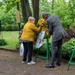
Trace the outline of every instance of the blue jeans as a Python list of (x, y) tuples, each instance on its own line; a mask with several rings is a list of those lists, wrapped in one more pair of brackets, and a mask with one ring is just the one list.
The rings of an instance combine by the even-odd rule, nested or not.
[[(32, 59), (32, 55), (33, 47), (33, 42), (30, 42), (26, 41), (28, 42), (23, 42), (24, 48), (23, 61), (29, 60), (28, 61), (29, 63)], [(27, 57), (27, 55), (28, 55), (28, 56)]]

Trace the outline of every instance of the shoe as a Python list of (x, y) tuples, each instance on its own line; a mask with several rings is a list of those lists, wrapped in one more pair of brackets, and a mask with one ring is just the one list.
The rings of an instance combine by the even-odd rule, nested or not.
[(50, 64), (45, 66), (47, 68), (54, 68), (55, 66)]
[(35, 63), (36, 62), (32, 61), (27, 63), (28, 65), (35, 64)]
[(22, 61), (23, 64), (27, 62), (26, 61)]
[(56, 63), (57, 67), (58, 66), (62, 65), (60, 63)]

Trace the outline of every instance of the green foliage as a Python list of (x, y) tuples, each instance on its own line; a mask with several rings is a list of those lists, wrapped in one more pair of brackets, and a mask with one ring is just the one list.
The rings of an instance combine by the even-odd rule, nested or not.
[(16, 45), (16, 49), (19, 50), (20, 46), (20, 42), (17, 42)]
[(11, 25), (7, 25), (6, 27), (6, 31), (11, 31), (12, 30), (12, 26)]
[[(52, 9), (52, 1), (49, 1), (49, 2), (48, 1), (44, 1), (42, 0), (40, 1), (40, 15), (42, 11), (45, 11), (51, 14), (54, 14), (57, 15), (60, 19), (62, 23), (62, 24), (65, 29), (68, 29), (73, 22), (74, 20), (75, 13), (74, 13), (75, 12), (75, 0), (70, 0), (70, 2), (66, 3), (65, 0), (54, 0), (54, 3), (53, 3), (53, 9)], [(41, 15), (40, 16), (41, 16)]]
[(3, 4), (0, 8), (0, 12), (1, 16), (0, 14), (0, 19), (1, 21), (4, 17), (6, 10), (6, 6), (4, 5)]
[(12, 8), (12, 10), (11, 10), (6, 14), (4, 16), (3, 20), (3, 24), (6, 25), (7, 23), (10, 24), (16, 24), (16, 15), (15, 17), (16, 13), (16, 9), (13, 9), (16, 7)]
[[(75, 47), (75, 39), (71, 39), (71, 40), (63, 44), (62, 49), (62, 51), (63, 57), (68, 59), (69, 58), (70, 58), (72, 52)], [(75, 56), (74, 55), (74, 57), (75, 57)]]
[(14, 7), (16, 5), (11, 3), (13, 2), (9, 3), (6, 5), (6, 12), (10, 11), (12, 7)]
[(7, 45), (1, 46), (0, 47), (1, 48), (9, 49), (16, 50), (16, 45), (19, 40), (18, 41), (19, 32), (17, 31), (4, 31), (0, 32), (4, 35), (2, 35), (3, 39), (7, 41)]
[(2, 25), (1, 28), (2, 32), (4, 30), (5, 31), (6, 30), (6, 26)]
[(0, 39), (0, 46), (6, 45), (7, 43), (4, 39)]
[(68, 3), (64, 2), (64, 0), (60, 0), (62, 1), (57, 2), (59, 1), (54, 2), (56, 3), (55, 8), (57, 9), (54, 9), (54, 13), (59, 16), (60, 19), (64, 28), (67, 29), (69, 28), (73, 21), (73, 18), (72, 20), (70, 13), (72, 12), (69, 10)]
[[(67, 29), (73, 24), (73, 23), (75, 16), (75, 12), (74, 14), (75, 10), (75, 0), (69, 0), (68, 4), (67, 2), (66, 4), (65, 0), (54, 0), (54, 2), (53, 4), (51, 0), (40, 0), (39, 4), (40, 2), (40, 7), (39, 5), (40, 9), (39, 8), (40, 15), (40, 19), (42, 17), (41, 14), (44, 10), (45, 11), (51, 14), (53, 14), (57, 15), (60, 19), (62, 23), (62, 24), (66, 30)], [(2, 0), (2, 2), (0, 2), (0, 15), (1, 13), (0, 18), (1, 22), (2, 20), (2, 25), (6, 25), (10, 24), (15, 25), (16, 23), (16, 15), (15, 17), (16, 13), (16, 8), (17, 10), (16, 6), (16, 2), (19, 2), (19, 0)], [(23, 22), (22, 13), (21, 14), (21, 22)], [(53, 5), (53, 9), (52, 7)]]
[(14, 6), (7, 14), (6, 11), (6, 5), (2, 5), (0, 8), (0, 15), (1, 13), (0, 19), (2, 23), (2, 25), (14, 24), (12, 25), (16, 24), (16, 15), (15, 17), (16, 14), (16, 10)]
[[(44, 43), (43, 45), (40, 49), (40, 52), (38, 52), (44, 54), (46, 51), (46, 47)], [(33, 46), (34, 52), (37, 52), (38, 49), (34, 46), (36, 45)]]
[(1, 3), (0, 1), (0, 7), (3, 5), (2, 1)]
[(18, 25), (5, 25), (7, 26), (2, 25), (2, 29), (0, 30), (5, 31), (18, 31)]
[(19, 29), (18, 25), (12, 25), (12, 30), (10, 31), (18, 31), (18, 27)]
[[(46, 44), (44, 44), (39, 48), (40, 50), (40, 52), (38, 53), (42, 54), (46, 54)], [(33, 46), (34, 52), (37, 52), (38, 49), (34, 46), (36, 45)], [(49, 43), (49, 48), (51, 48), (51, 43)]]
[(16, 3), (20, 1), (18, 0), (10, 0), (6, 1), (7, 5), (6, 6), (6, 10), (7, 12), (11, 10), (15, 5), (16, 7)]
[[(66, 59), (69, 59), (73, 50), (75, 47), (75, 39), (71, 39), (71, 40), (67, 42), (62, 45), (62, 57)], [(46, 44), (42, 44), (44, 45), (40, 48), (40, 52), (38, 53), (42, 54), (46, 54)], [(36, 51), (39, 49), (35, 48), (35, 44), (34, 47), (34, 52), (38, 52)], [(49, 47), (51, 51), (51, 42), (49, 45), (50, 47)], [(75, 56), (74, 55), (74, 57), (75, 57)]]
[(23, 29), (24, 25), (24, 23), (21, 23), (20, 28)]
[(46, 0), (40, 0), (40, 7), (41, 11), (44, 11), (49, 12), (48, 8), (51, 6), (51, 3)]
[(70, 24), (70, 28), (75, 28), (75, 21), (71, 26)]

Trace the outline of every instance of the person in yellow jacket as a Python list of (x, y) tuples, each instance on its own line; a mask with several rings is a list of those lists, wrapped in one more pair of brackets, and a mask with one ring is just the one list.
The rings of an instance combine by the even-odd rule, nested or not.
[[(24, 64), (27, 60), (27, 64), (29, 64), (27, 65), (34, 64), (36, 63), (32, 61), (32, 57), (33, 45), (34, 40), (36, 32), (40, 32), (41, 31), (41, 27), (37, 28), (34, 23), (35, 22), (35, 18), (31, 16), (31, 17), (28, 18), (28, 22), (25, 24), (23, 29), (22, 32), (20, 39), (23, 43), (24, 47), (24, 51), (22, 64), (23, 62)], [(27, 56), (28, 53), (28, 58)]]

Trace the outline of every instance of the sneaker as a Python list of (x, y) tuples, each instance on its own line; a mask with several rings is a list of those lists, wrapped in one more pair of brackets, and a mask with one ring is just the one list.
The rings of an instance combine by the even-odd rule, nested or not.
[(27, 62), (26, 61), (22, 61), (23, 64)]
[(35, 64), (35, 63), (36, 62), (32, 61), (27, 63), (28, 65)]

